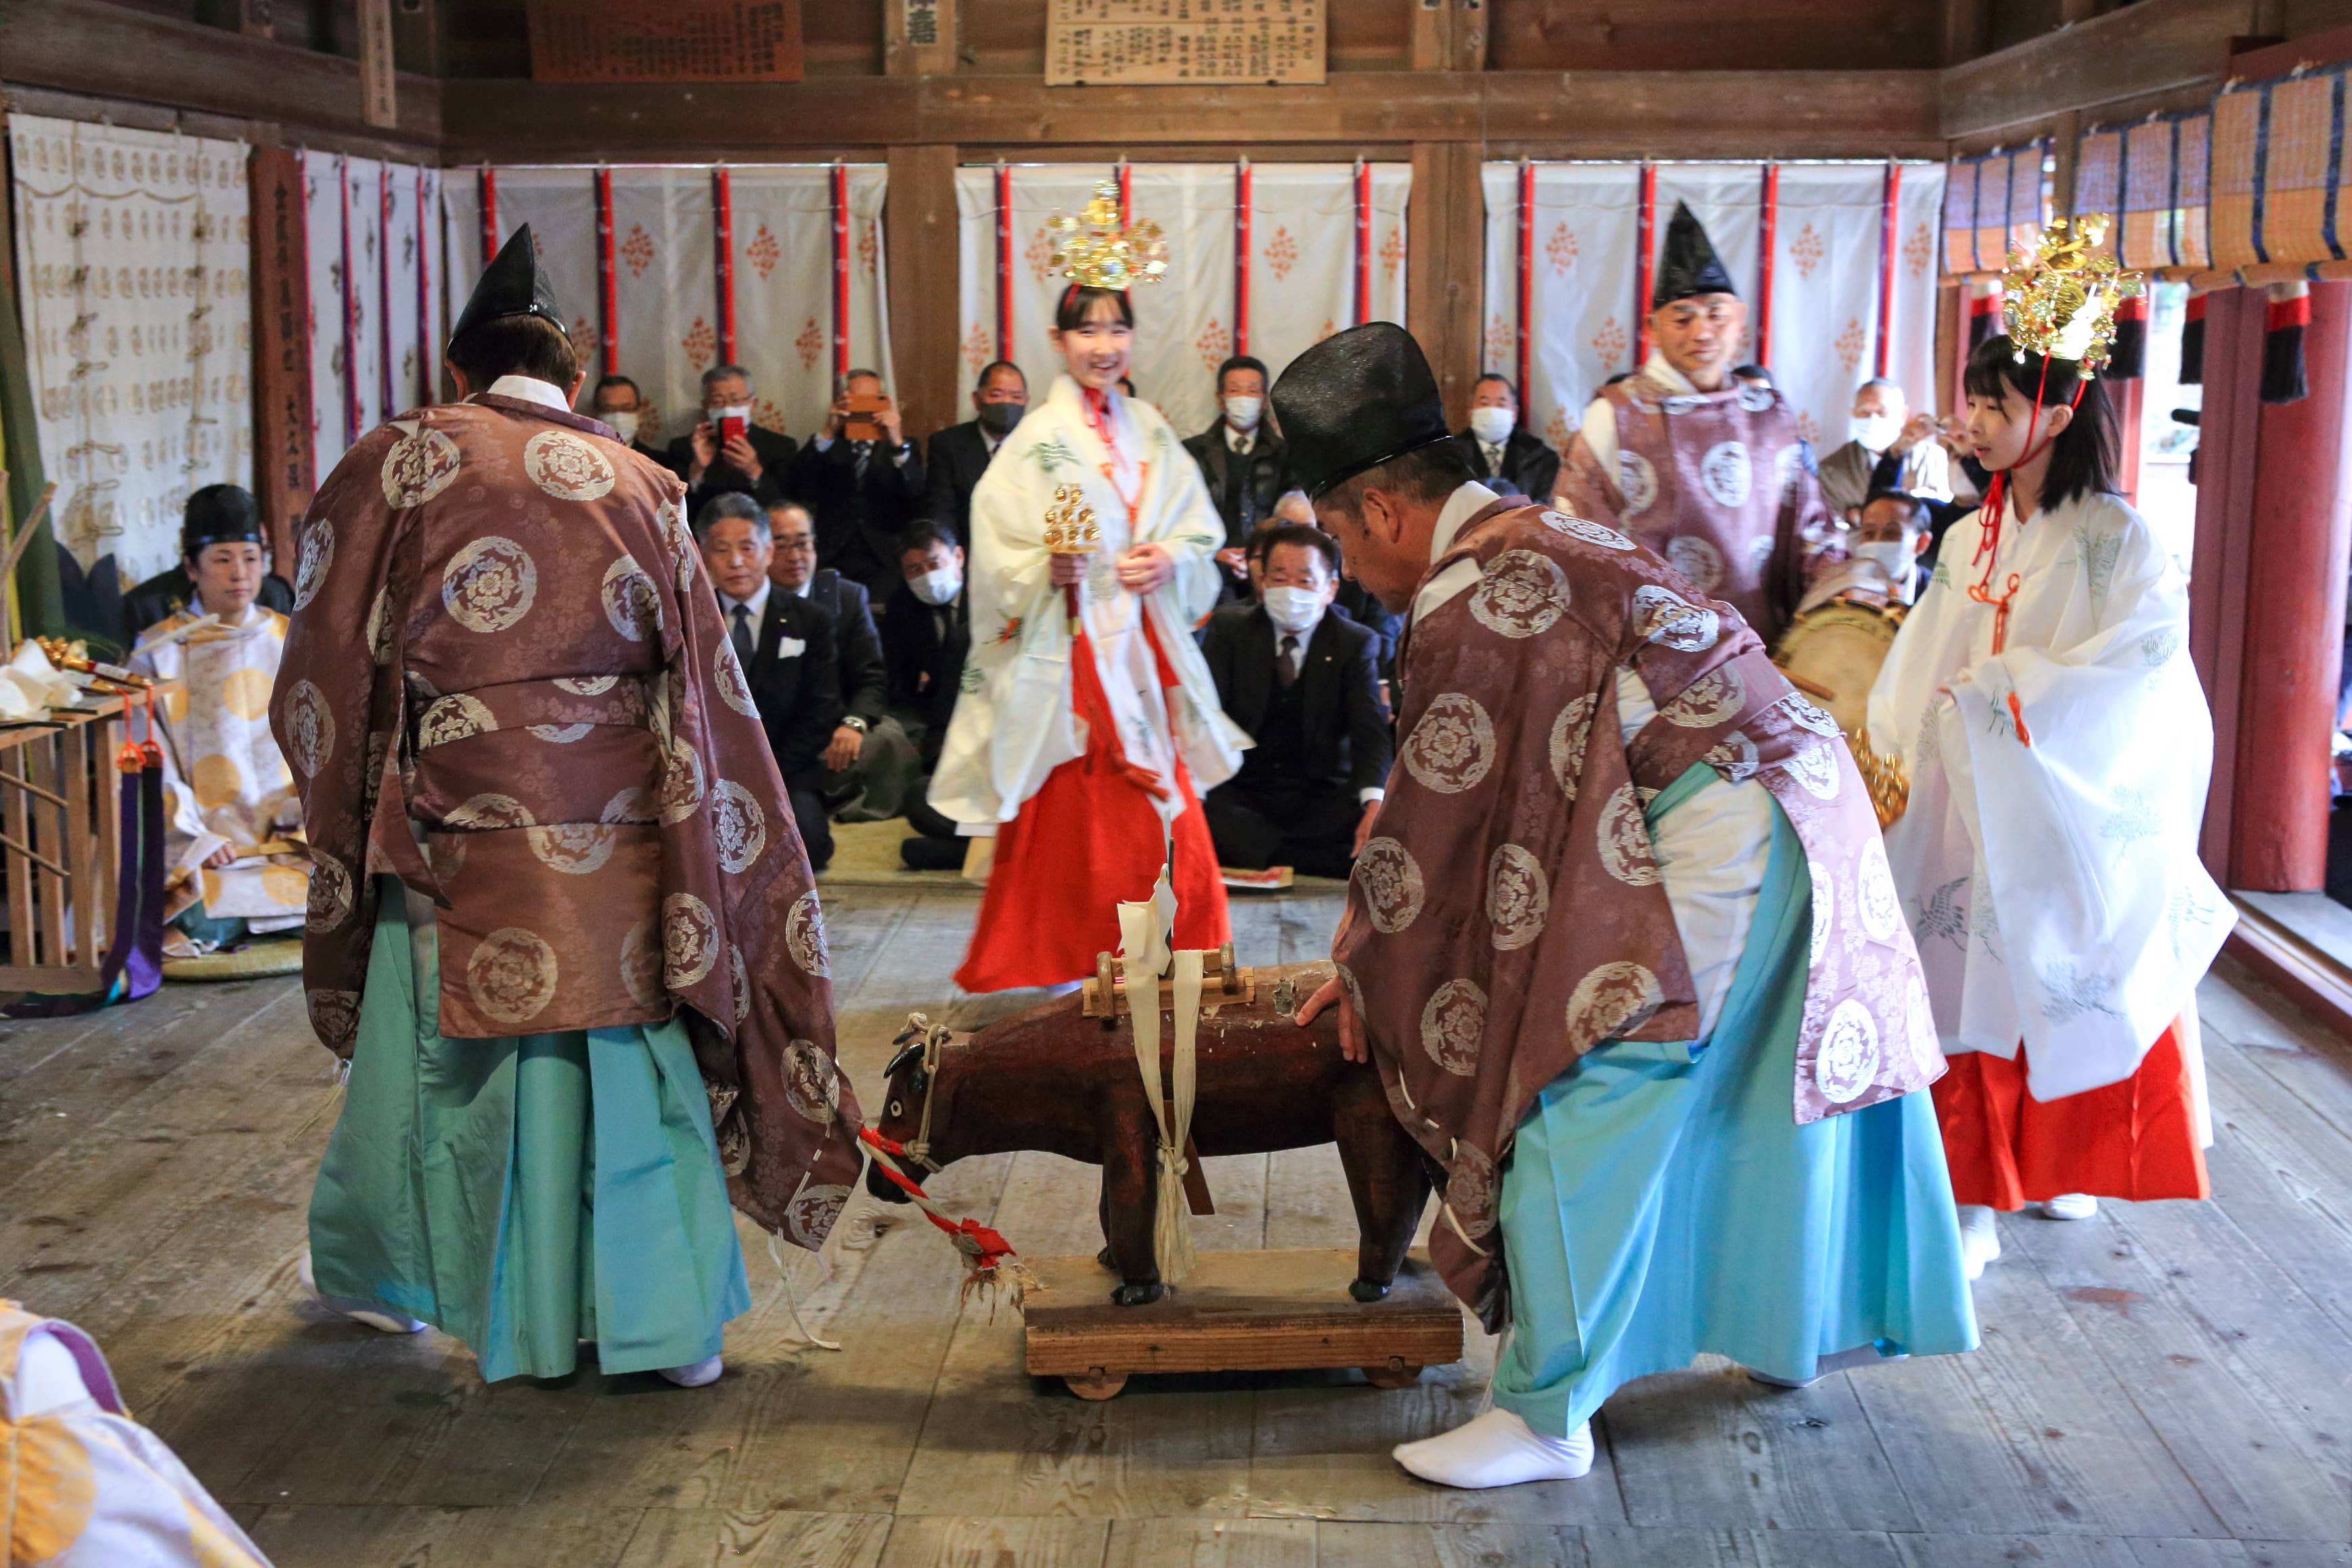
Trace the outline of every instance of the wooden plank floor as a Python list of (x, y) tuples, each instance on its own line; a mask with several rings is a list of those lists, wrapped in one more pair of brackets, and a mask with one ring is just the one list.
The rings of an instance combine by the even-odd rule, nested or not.
[[(441, 1564), (674, 1568), (690, 1564), (1307, 1568), (1313, 1564), (1786, 1564), (1811, 1568), (2256, 1568), (2352, 1564), (2352, 1042), (2320, 1032), (2241, 972), (2221, 972), (2200, 993), (2219, 1131), (2212, 1204), (2114, 1205), (2087, 1225), (2004, 1219), (2006, 1254), (1979, 1288), (1984, 1348), (1770, 1392), (1718, 1361), (1631, 1385), (1605, 1409), (1595, 1471), (1582, 1481), (1470, 1495), (1421, 1485), (1396, 1469), (1386, 1449), (1475, 1412), (1494, 1351), (1474, 1329), (1465, 1362), (1387, 1393), (1346, 1374), (1141, 1379), (1116, 1401), (1089, 1405), (1022, 1375), (1017, 1317), (958, 1304), (950, 1251), (906, 1211), (856, 1199), (826, 1260), (785, 1254), (802, 1324), (842, 1351), (804, 1340), (764, 1247), (747, 1233), (756, 1305), (729, 1330), (727, 1378), (700, 1392), (588, 1370), (562, 1383), (483, 1385), (454, 1341), (377, 1337), (309, 1306), (294, 1280), (310, 1183), (333, 1113), (328, 1057), (311, 1042), (292, 981), (184, 988), (86, 1019), (0, 1025), (0, 1293), (84, 1324), (107, 1348), (130, 1400), (286, 1568)], [(973, 1022), (986, 1008), (947, 988), (977, 903), (961, 891), (852, 888), (827, 892), (845, 1064), (868, 1096), (909, 1009)], [(1353, 1246), (1353, 1212), (1327, 1149), (1208, 1162), (1220, 1212), (1198, 1229), (1205, 1249)], [(1095, 1247), (1092, 1168), (1029, 1154), (968, 1162), (939, 1179), (937, 1194), (1040, 1255)], [(1235, 942), (1245, 962), (1318, 956), (1338, 911), (1328, 894), (1237, 904)]]

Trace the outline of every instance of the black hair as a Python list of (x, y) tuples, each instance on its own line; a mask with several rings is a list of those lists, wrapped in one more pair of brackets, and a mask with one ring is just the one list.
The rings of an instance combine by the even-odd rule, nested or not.
[(1332, 577), (1339, 578), (1341, 569), (1341, 551), (1338, 541), (1318, 528), (1297, 523), (1269, 522), (1255, 528), (1245, 547), (1245, 559), (1263, 559), (1270, 562), (1272, 549), (1284, 546), (1296, 546), (1312, 549), (1322, 555)]
[(975, 381), (975, 390), (985, 387), (992, 374), (1000, 371), (1009, 371), (1021, 381), (1025, 391), (1026, 382), (1025, 375), (1013, 361), (1001, 359), (991, 361), (982, 368)]
[(562, 327), (543, 317), (520, 314), (492, 318), (471, 326), (450, 342), (446, 357), (464, 375), (474, 392), (484, 392), (500, 376), (516, 373), (569, 390), (580, 375), (579, 357)]
[(1339, 483), (1318, 497), (1318, 503), (1352, 517), (1360, 515), (1364, 491), (1373, 488), (1395, 492), (1419, 503), (1440, 503), (1464, 483), (1475, 477), (1456, 442), (1449, 438), (1431, 442)]
[(1895, 488), (1880, 488), (1870, 493), (1864, 503), (1864, 510), (1879, 502), (1891, 502), (1901, 507), (1908, 518), (1910, 527), (1923, 531), (1929, 530), (1933, 525), (1933, 512), (1925, 499), (1910, 492)]
[(210, 542), (237, 542), (264, 534), (257, 500), (251, 492), (233, 484), (218, 484), (202, 486), (191, 493), (184, 504), (181, 537), (183, 558), (192, 558)]
[(2119, 466), (2118, 439), (2113, 410), (2100, 380), (2083, 377), (2075, 361), (2028, 354), (2021, 361), (2012, 340), (2005, 335), (1988, 338), (1969, 355), (1962, 381), (1966, 395), (2000, 402), (2011, 392), (2031, 405), (2038, 390), (2044, 411), (2074, 402), (2073, 418), (2050, 445), (2050, 465), (2035, 504), (2037, 508), (2053, 507), (2084, 496), (2116, 493), (2116, 476)]
[(878, 384), (882, 384), (883, 379), (879, 372), (870, 368), (859, 367), (847, 370), (839, 379), (839, 386), (836, 390), (845, 392), (848, 382), (857, 379), (871, 379)]
[(1273, 379), (1264, 362), (1254, 356), (1237, 354), (1227, 358), (1217, 368), (1214, 383), (1218, 392), (1222, 397), (1223, 382), (1227, 374), (1235, 371), (1253, 371), (1258, 374), (1265, 384), (1270, 387)]
[(1605, 380), (1602, 384), (1603, 388), (1614, 386), (1632, 378), (1633, 371), (1622, 371), (1613, 374)]
[(692, 531), (698, 544), (704, 542), (709, 530), (718, 521), (728, 519), (743, 520), (752, 525), (754, 532), (772, 538), (772, 528), (766, 510), (757, 499), (744, 493), (730, 491), (714, 497), (705, 503), (693, 520)]
[(625, 386), (643, 402), (642, 390), (631, 377), (615, 373), (609, 373), (600, 377), (594, 385), (592, 394), (601, 393), (617, 387)]
[(937, 520), (926, 518), (916, 522), (901, 535), (898, 547), (898, 554), (902, 557), (908, 552), (919, 550), (927, 551), (935, 544), (951, 550), (962, 548), (950, 527)]
[(1520, 402), (1518, 391), (1512, 379), (1499, 372), (1488, 371), (1480, 374), (1474, 382), (1472, 389), (1474, 397), (1478, 386), (1490, 382), (1502, 384), (1510, 394), (1515, 405)]
[(1777, 384), (1770, 371), (1761, 364), (1752, 362), (1736, 367), (1730, 373), (1733, 379), (1762, 382), (1764, 386), (1777, 390)]
[(1131, 329), (1136, 323), (1130, 295), (1126, 291), (1071, 284), (1062, 294), (1055, 310), (1055, 324), (1058, 330), (1073, 331), (1085, 322), (1097, 300), (1106, 298), (1115, 300), (1121, 322)]

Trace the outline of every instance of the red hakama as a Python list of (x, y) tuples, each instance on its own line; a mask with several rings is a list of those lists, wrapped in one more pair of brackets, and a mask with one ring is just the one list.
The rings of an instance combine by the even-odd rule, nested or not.
[[(1162, 827), (1153, 791), (1166, 788), (1156, 774), (1128, 763), (1102, 690), (1091, 642), (1081, 629), (1072, 645), (1073, 699), (1087, 728), (1086, 753), (1055, 768), (1013, 820), (1001, 828), (971, 946), (953, 979), (965, 991), (980, 992), (1068, 983), (1094, 974), (1097, 954), (1120, 948), (1117, 904), (1149, 899), (1162, 865)], [(1171, 947), (1214, 949), (1231, 939), (1227, 903), (1210, 831), (1181, 759), (1173, 763), (1184, 809), (1169, 829), (1171, 883), (1179, 907)], [(1144, 623), (1163, 688), (1176, 685), (1148, 618)]]
[(2157, 1040), (2133, 1076), (2115, 1084), (2042, 1103), (2027, 1092), (2027, 1059), (2022, 1043), (2014, 1061), (1979, 1051), (1957, 1052), (1933, 1091), (1957, 1203), (2014, 1211), (2030, 1203), (2077, 1193), (2137, 1201), (2210, 1197), (2189, 1065), (2178, 1020)]

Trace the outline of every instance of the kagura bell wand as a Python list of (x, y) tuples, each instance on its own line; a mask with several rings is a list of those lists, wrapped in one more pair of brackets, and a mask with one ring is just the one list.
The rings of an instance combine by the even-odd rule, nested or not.
[[(1092, 555), (1100, 545), (1101, 537), (1094, 511), (1086, 502), (1082, 488), (1074, 485), (1058, 486), (1045, 519), (1044, 542), (1048, 551), (1054, 556), (1084, 558)], [(1080, 628), (1079, 584), (1064, 584), (1071, 635), (1075, 638)]]

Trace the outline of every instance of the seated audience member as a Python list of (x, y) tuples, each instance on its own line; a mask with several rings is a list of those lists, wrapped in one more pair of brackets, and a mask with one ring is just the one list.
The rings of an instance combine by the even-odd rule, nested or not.
[(1371, 825), (1393, 754), (1390, 720), (1379, 686), (1374, 633), (1329, 610), (1338, 583), (1339, 548), (1329, 536), (1312, 528), (1283, 524), (1262, 531), (1266, 547), (1259, 604), (1248, 610), (1234, 607), (1211, 618), (1203, 651), (1225, 713), (1255, 739), (1234, 778), (1213, 789), (1202, 801), (1221, 863), (1254, 871), (1285, 863), (1308, 874), (1345, 878)]
[[(151, 648), (131, 659), (133, 669), (180, 685), (157, 706), (165, 763), (168, 953), (185, 956), (257, 935), (298, 929), (304, 920), (310, 872), (292, 776), (270, 730), (267, 706), (284, 652), (289, 618), (257, 602), (268, 559), (257, 516), (242, 490), (245, 505), (198, 504), (202, 490), (188, 506), (182, 534), (183, 560), (194, 585), (189, 602), (150, 630)], [(191, 630), (206, 616), (217, 616), (219, 626)], [(305, 575), (327, 570), (322, 560), (305, 563)]]
[[(1384, 692), (1393, 694), (1396, 677), (1395, 658), (1405, 623), (1403, 616), (1390, 611), (1360, 583), (1345, 575), (1343, 559), (1342, 575), (1334, 604), (1358, 624), (1374, 632), (1378, 642), (1378, 664)], [(1301, 490), (1287, 491), (1276, 505), (1276, 522), (1318, 528), (1311, 503)], [(1253, 568), (1254, 584), (1259, 572)], [(1262, 564), (1262, 545), (1258, 559)]]
[(893, 716), (917, 741), (922, 774), (921, 788), (910, 792), (905, 814), (917, 834), (901, 843), (902, 859), (913, 869), (957, 869), (962, 865), (967, 846), (955, 823), (930, 808), (928, 799), (929, 777), (936, 767), (961, 686), (961, 675), (970, 646), (968, 602), (964, 595), (964, 551), (936, 521), (919, 523), (902, 543), (902, 585), (895, 591), (883, 624)]
[(765, 569), (770, 581), (786, 593), (811, 601), (825, 612), (834, 640), (841, 706), (837, 725), (824, 750), (824, 762), (829, 775), (824, 793), (844, 821), (880, 821), (899, 814), (919, 768), (914, 743), (889, 712), (887, 665), (866, 586), (831, 568), (818, 569), (814, 526), (806, 508), (791, 501), (767, 509), (774, 549)]
[(1008, 361), (997, 361), (982, 369), (971, 397), (975, 418), (934, 433), (929, 439), (924, 465), (925, 483), (922, 516), (948, 529), (951, 539), (970, 538), (971, 495), (998, 448), (1026, 412), (1026, 382), (1019, 368)]
[(1930, 413), (1909, 415), (1904, 389), (1891, 381), (1877, 377), (1861, 384), (1852, 406), (1852, 436), (1820, 463), (1820, 479), (1824, 500), (1837, 516), (1850, 523), (1858, 517), (1865, 500), (1878, 491), (1900, 490), (1927, 501), (1948, 501), (1954, 498), (1948, 454), (1937, 439), (1937, 423)]
[(1266, 370), (1261, 361), (1246, 355), (1225, 359), (1216, 376), (1221, 417), (1208, 431), (1186, 439), (1182, 444), (1201, 468), (1210, 497), (1224, 523), (1227, 546), (1217, 553), (1228, 597), (1239, 592), (1244, 580), (1244, 548), (1260, 525), (1271, 518), (1276, 501), (1287, 486), (1287, 448), (1264, 420)]
[(715, 497), (698, 512), (693, 526), (734, 652), (743, 670), (780, 773), (784, 780), (811, 867), (821, 872), (829, 862), (834, 847), (824, 797), (830, 778), (824, 757), (836, 735), (842, 714), (835, 637), (831, 619), (821, 607), (793, 593), (776, 591), (768, 575), (775, 543), (767, 514), (751, 497), (732, 493)]
[(1871, 497), (1861, 511), (1848, 545), (1849, 555), (1809, 587), (1799, 607), (1800, 613), (1836, 600), (1880, 607), (1912, 605), (1925, 585), (1927, 570), (1921, 561), (1932, 540), (1932, 514), (1927, 500), (1903, 491), (1882, 491)]
[(646, 437), (658, 432), (645, 426), (646, 407), (639, 386), (630, 377), (610, 373), (600, 378), (592, 392), (592, 415), (613, 427), (622, 442), (642, 455), (665, 467), (672, 467), (670, 455), (648, 444)]
[(1497, 489), (1496, 482), (1533, 500), (1548, 503), (1556, 491), (1559, 463), (1559, 455), (1542, 441), (1519, 426), (1519, 400), (1514, 382), (1498, 374), (1487, 373), (1474, 383), (1469, 425), (1455, 437), (1476, 478)]
[[(904, 435), (898, 409), (885, 394), (877, 372), (856, 369), (845, 375), (824, 426), (797, 458), (788, 489), (813, 512), (817, 530), (818, 564), (862, 584), (870, 596), (887, 595), (898, 580), (897, 542), (913, 517), (925, 476), (920, 457)], [(876, 436), (848, 436), (853, 418), (879, 431)], [(867, 413), (852, 415), (852, 401), (879, 400), (880, 407)]]
[[(263, 538), (258, 504), (252, 493), (234, 485), (213, 485), (193, 491), (184, 507), (183, 537)], [(140, 583), (122, 598), (126, 648), (133, 646), (152, 627), (184, 610), (194, 597), (194, 581), (185, 559)], [(283, 615), (291, 612), (293, 599), (291, 586), (269, 568), (265, 549), (264, 570), (257, 602), (264, 609)]]
[[(697, 516), (711, 498), (729, 493), (745, 493), (764, 505), (781, 501), (788, 496), (788, 476), (797, 446), (790, 436), (752, 423), (754, 390), (749, 372), (739, 366), (717, 365), (701, 374), (703, 417), (687, 435), (671, 442), (664, 462), (687, 482), (688, 510)], [(740, 422), (741, 434), (726, 434), (730, 422)]]

